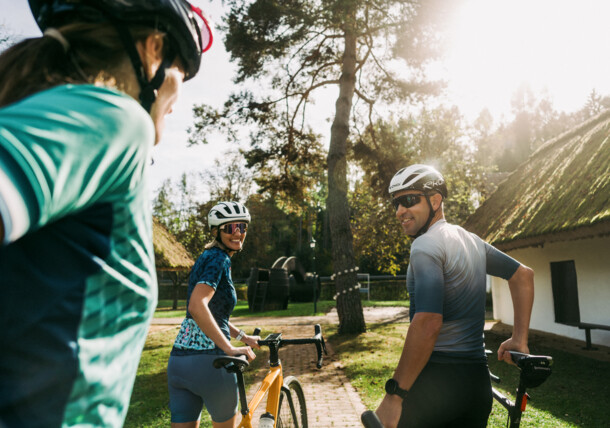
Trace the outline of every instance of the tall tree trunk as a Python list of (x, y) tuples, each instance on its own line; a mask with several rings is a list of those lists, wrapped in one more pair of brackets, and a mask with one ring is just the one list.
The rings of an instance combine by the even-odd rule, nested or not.
[(347, 195), (347, 160), (346, 155), (349, 132), (349, 123), (355, 86), (356, 54), (356, 36), (354, 32), (346, 29), (343, 63), (339, 86), (340, 90), (339, 96), (336, 102), (336, 111), (331, 130), (331, 137), (328, 158), (328, 180), (329, 192), (327, 200), (331, 230), (332, 254), (335, 276), (336, 292), (338, 293), (337, 308), (339, 319), (339, 333), (360, 333), (366, 331), (359, 290), (355, 288), (357, 277), (353, 247), (353, 238), (351, 230), (349, 210)]

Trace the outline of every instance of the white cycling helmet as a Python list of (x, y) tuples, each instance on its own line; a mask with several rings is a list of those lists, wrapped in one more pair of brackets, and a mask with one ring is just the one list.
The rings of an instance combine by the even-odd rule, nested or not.
[(248, 223), (252, 220), (250, 214), (247, 208), (242, 204), (238, 202), (227, 202), (223, 201), (214, 206), (210, 211), (208, 215), (208, 224), (210, 228), (218, 227), (224, 224), (242, 221)]
[(407, 190), (422, 191), (429, 208), (429, 215), (425, 224), (411, 237), (415, 238), (425, 233), (428, 229), (436, 213), (440, 207), (435, 211), (430, 200), (431, 192), (439, 192), (444, 200), (448, 195), (446, 183), (443, 176), (434, 168), (430, 166), (421, 164), (414, 164), (398, 171), (392, 179), (388, 190), (392, 198), (396, 192)]
[(442, 175), (434, 168), (430, 166), (421, 164), (414, 164), (398, 171), (392, 179), (388, 190), (391, 196), (398, 191), (407, 190), (414, 190), (421, 191), (426, 194), (430, 191), (436, 191), (446, 198), (448, 193), (446, 183)]

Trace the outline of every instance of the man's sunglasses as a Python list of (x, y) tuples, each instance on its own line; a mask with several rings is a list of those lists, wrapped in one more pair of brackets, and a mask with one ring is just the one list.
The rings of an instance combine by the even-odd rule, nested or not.
[(246, 223), (231, 223), (223, 225), (219, 228), (228, 234), (233, 234), (237, 230), (239, 230), (241, 234), (247, 233), (246, 232), (248, 228), (248, 224)]
[(410, 208), (420, 203), (421, 202), (421, 198), (425, 194), (406, 194), (392, 199), (392, 203), (396, 211), (400, 205), (406, 208)]

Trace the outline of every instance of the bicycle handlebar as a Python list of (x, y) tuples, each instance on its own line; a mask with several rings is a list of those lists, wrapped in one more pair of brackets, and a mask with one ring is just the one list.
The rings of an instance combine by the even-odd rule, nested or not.
[[(327, 352), (324, 339), (322, 333), (321, 325), (317, 324), (314, 327), (314, 336), (310, 338), (292, 339), (281, 339), (281, 333), (273, 333), (269, 335), (264, 339), (259, 340), (258, 343), (261, 346), (266, 346), (270, 348), (270, 352), (276, 352), (282, 347), (289, 345), (312, 344), (316, 344), (317, 358), (316, 368), (322, 368), (323, 356), (322, 352), (327, 355)], [(254, 331), (254, 335), (260, 334), (261, 329), (257, 328)]]
[(380, 420), (375, 412), (371, 410), (366, 410), (368, 411), (363, 412), (361, 416), (361, 420), (365, 428), (384, 428)]

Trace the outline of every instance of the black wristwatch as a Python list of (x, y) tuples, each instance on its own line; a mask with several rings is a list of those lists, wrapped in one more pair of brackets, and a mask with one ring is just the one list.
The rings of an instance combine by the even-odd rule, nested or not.
[(392, 378), (386, 382), (385, 386), (385, 390), (387, 394), (390, 394), (397, 395), (403, 399), (407, 398), (408, 391), (404, 389), (400, 388), (398, 382)]

